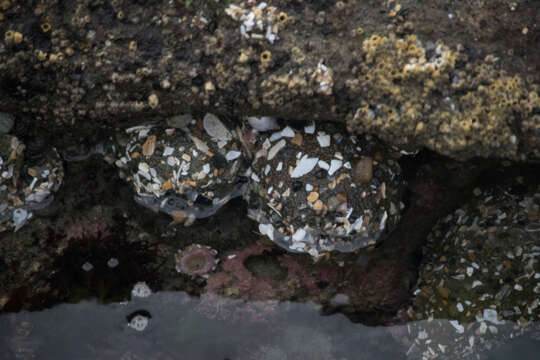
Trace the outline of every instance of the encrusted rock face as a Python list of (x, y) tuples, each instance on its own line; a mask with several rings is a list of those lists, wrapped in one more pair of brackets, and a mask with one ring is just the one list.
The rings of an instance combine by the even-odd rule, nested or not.
[(320, 125), (308, 124), (296, 130), (289, 126), (259, 140), (259, 147), (252, 165), (251, 183), (254, 195), (250, 199), (250, 216), (259, 222), (259, 231), (287, 250), (310, 253), (314, 257), (321, 252), (335, 250), (346, 252), (375, 244), (394, 228), (400, 218), (401, 202), (404, 186), (400, 168), (395, 156), (377, 140), (370, 136), (350, 136), (331, 124)]
[(518, 189), (502, 188), (482, 193), (480, 189), (475, 190), (477, 199), (467, 206), (457, 210), (439, 222), (428, 239), (429, 243), (424, 250), (425, 258), (421, 266), (420, 277), (414, 301), (417, 316), (428, 320), (414, 324), (414, 336), (413, 357), (421, 354), (423, 358), (461, 358), (475, 355), (498, 345), (535, 327), (539, 329), (540, 313), (540, 187), (524, 193)]
[(243, 184), (240, 176), (245, 165), (240, 143), (236, 143), (236, 133), (231, 131), (214, 115), (208, 114), (202, 119), (196, 120), (188, 116), (172, 118), (169, 123), (179, 128), (163, 128), (150, 125), (131, 128), (125, 131), (129, 134), (129, 139), (121, 151), (121, 155), (115, 164), (121, 169), (121, 176), (131, 183), (137, 194), (134, 200), (143, 205), (170, 214), (175, 221), (190, 225), (197, 218), (204, 218), (212, 215), (231, 198), (240, 195)]
[(420, 6), (413, 0), (315, 2), (278, 0), (270, 2), (246, 0), (222, 1), (182, 1), (154, 1), (150, 7), (145, 1), (123, 1), (67, 0), (59, 7), (58, 1), (36, 2), (6, 1), (0, 7), (3, 27), (0, 48), (0, 110), (18, 117), (34, 117), (33, 126), (56, 137), (58, 144), (78, 141), (103, 128), (113, 129), (130, 126), (150, 117), (169, 117), (180, 108), (239, 116), (261, 112), (288, 118), (342, 122), (345, 117), (354, 131), (373, 133), (394, 145), (424, 146), (457, 159), (467, 159), (475, 156), (536, 160), (540, 159), (538, 100), (534, 95), (538, 93), (540, 56), (535, 2), (522, 0), (463, 1), (433, 0)]
[(24, 154), (25, 146), (17, 137), (9, 135), (0, 135), (0, 231), (11, 229), (17, 232), (33, 215), (31, 211), (45, 207), (52, 201), (53, 197), (52, 193), (58, 190), (63, 180), (64, 173), (62, 163), (55, 149), (49, 151), (36, 159), (25, 159)]
[[(464, 159), (496, 152), (506, 157), (514, 157), (518, 152), (520, 133), (527, 134), (525, 142), (532, 142), (531, 138), (538, 135), (539, 118), (536, 110), (540, 105), (537, 89), (528, 87), (526, 81), (516, 76), (510, 76), (496, 66), (498, 59), (493, 56), (487, 56), (482, 64), (472, 71), (469, 66), (465, 66), (468, 59), (463, 47), (453, 50), (443, 44), (423, 43), (414, 35), (404, 37), (373, 35), (363, 42), (364, 61), (357, 67), (357, 79), (346, 81), (352, 92), (361, 94), (362, 104), (348, 121), (349, 130), (381, 134), (382, 138), (395, 145), (404, 145), (420, 142), (441, 153)], [(537, 143), (531, 147), (531, 155), (539, 157)], [(511, 124), (517, 120), (523, 128), (520, 132)]]

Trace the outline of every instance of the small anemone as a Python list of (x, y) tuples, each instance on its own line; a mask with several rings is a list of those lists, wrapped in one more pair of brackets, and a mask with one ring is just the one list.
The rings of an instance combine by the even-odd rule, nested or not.
[(196, 244), (192, 244), (183, 250), (179, 250), (175, 255), (176, 267), (177, 272), (185, 274), (194, 277), (199, 276), (206, 277), (208, 273), (214, 270), (219, 261), (216, 257), (217, 251), (207, 246)]

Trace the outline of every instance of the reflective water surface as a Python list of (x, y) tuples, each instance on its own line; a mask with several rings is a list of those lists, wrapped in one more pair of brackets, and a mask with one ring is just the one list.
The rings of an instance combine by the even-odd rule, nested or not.
[[(216, 359), (220, 360), (283, 359), (320, 359), (328, 360), (365, 359), (386, 360), (407, 358), (406, 353), (411, 344), (407, 342), (409, 325), (389, 327), (370, 327), (353, 323), (341, 314), (321, 315), (318, 306), (312, 303), (278, 302), (247, 302), (203, 294), (200, 298), (190, 296), (183, 292), (159, 292), (145, 298), (135, 297), (127, 302), (100, 304), (94, 301), (83, 301), (76, 304), (63, 304), (38, 312), (23, 312), (0, 315), (0, 359), (120, 359), (124, 360), (149, 359)], [(520, 338), (487, 356), (493, 360), (514, 358), (519, 354), (519, 359), (537, 359), (538, 342), (530, 338)]]

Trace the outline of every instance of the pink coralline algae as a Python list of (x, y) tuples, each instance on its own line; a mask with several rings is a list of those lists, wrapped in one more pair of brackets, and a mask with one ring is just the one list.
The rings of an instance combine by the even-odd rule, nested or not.
[(266, 251), (270, 251), (270, 248), (259, 245), (253, 245), (238, 251), (234, 252), (227, 255), (222, 265), (223, 271), (209, 277), (207, 281), (206, 292), (237, 297), (249, 301), (276, 299), (279, 293), (279, 284), (275, 283), (269, 279), (261, 279), (256, 277), (245, 267), (244, 263), (249, 257), (262, 255)]
[(197, 244), (193, 244), (175, 254), (176, 266), (177, 272), (185, 274), (194, 277), (198, 276), (207, 277), (209, 272), (214, 271), (219, 260), (216, 259), (217, 251), (207, 246)]
[(341, 266), (329, 263), (321, 263), (313, 264), (313, 262), (292, 254), (274, 254), (270, 248), (260, 245), (254, 245), (224, 255), (220, 271), (209, 276), (204, 293), (219, 295), (249, 301), (287, 300), (294, 299), (298, 301), (312, 300), (325, 302), (337, 294), (344, 294), (351, 300), (350, 305), (358, 311), (382, 310), (391, 312), (396, 311), (408, 300), (408, 270), (397, 262), (387, 260), (374, 262), (367, 268), (356, 266)]

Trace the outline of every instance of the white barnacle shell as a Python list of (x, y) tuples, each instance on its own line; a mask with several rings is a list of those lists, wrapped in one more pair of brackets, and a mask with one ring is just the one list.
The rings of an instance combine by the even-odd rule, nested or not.
[(247, 117), (246, 119), (252, 128), (259, 131), (264, 131), (275, 130), (279, 128), (276, 118), (267, 116), (257, 117), (251, 116), (253, 117)]
[(223, 147), (226, 143), (232, 139), (232, 135), (225, 125), (220, 121), (218, 117), (211, 113), (207, 113), (203, 120), (203, 126), (206, 132), (209, 136), (217, 141), (219, 147)]

